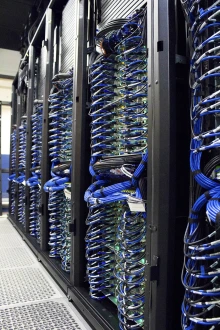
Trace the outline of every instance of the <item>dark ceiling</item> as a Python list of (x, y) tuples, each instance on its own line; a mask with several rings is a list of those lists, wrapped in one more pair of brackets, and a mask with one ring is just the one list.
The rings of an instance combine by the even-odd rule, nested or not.
[(27, 23), (29, 14), (34, 6), (39, 13), (39, 4), (45, 1), (47, 3), (50, 1), (40, 0), (0, 0), (0, 48), (15, 50), (20, 50), (22, 45), (21, 40), (21, 35), (23, 35), (24, 27)]

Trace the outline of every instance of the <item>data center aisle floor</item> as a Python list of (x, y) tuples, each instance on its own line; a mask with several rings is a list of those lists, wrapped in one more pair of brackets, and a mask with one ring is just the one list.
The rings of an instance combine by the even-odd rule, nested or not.
[(75, 308), (68, 300), (64, 294), (37, 259), (6, 217), (0, 217), (0, 330), (91, 330), (91, 329)]

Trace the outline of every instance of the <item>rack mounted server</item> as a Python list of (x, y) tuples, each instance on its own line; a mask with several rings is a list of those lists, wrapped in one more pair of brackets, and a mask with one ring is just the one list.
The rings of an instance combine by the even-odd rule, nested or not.
[[(176, 110), (177, 94), (179, 110), (187, 106), (187, 87), (182, 85), (186, 76), (185, 64), (178, 62), (176, 55), (177, 50), (184, 56), (186, 51), (179, 46), (171, 22), (184, 21), (180, 5), (160, 0), (128, 0), (125, 7), (122, 1), (52, 0), (45, 13), (22, 61), (13, 84), (12, 101), (11, 150), (9, 183), (10, 187), (9, 219), (43, 264), (94, 329), (133, 329), (164, 330), (178, 328), (180, 309), (174, 302), (178, 300), (181, 287), (178, 275), (174, 270), (183, 262), (174, 256), (173, 249), (181, 250), (181, 245), (175, 235), (182, 232), (178, 219), (179, 214), (184, 228), (184, 216), (187, 212), (187, 200), (179, 206), (178, 202), (181, 195), (176, 178), (181, 172), (188, 176), (187, 166), (181, 166), (188, 147), (183, 144), (181, 154), (176, 148), (175, 141), (182, 143), (182, 137), (188, 138), (187, 131), (182, 128)], [(188, 190), (187, 181), (182, 180), (182, 189)], [(180, 119), (187, 124), (187, 112)], [(184, 24), (179, 31), (184, 36)]]

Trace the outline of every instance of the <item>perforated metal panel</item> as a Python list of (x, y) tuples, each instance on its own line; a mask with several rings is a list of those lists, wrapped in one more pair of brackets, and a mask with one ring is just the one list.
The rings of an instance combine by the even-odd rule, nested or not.
[(9, 247), (11, 248), (2, 248), (0, 252), (1, 253), (0, 262), (0, 269), (14, 268), (17, 267), (28, 267), (34, 264), (35, 262), (34, 258), (30, 256), (30, 255), (27, 251), (26, 247), (19, 247), (13, 248)]
[(43, 99), (43, 95), (44, 87), (46, 72), (46, 60), (47, 52), (46, 47), (42, 47), (40, 56), (39, 61), (38, 85), (38, 90), (37, 95), (38, 99)]
[(64, 9), (62, 15), (62, 26), (61, 47), (61, 72), (67, 72), (74, 64), (75, 41), (76, 32), (75, 23), (75, 15), (76, 17), (75, 8), (75, 0), (69, 0)]
[(14, 247), (12, 248), (20, 247), (24, 244), (21, 238), (16, 233), (10, 234), (10, 241), (8, 235), (1, 232), (0, 235), (0, 248), (9, 248)]
[(81, 329), (67, 309), (63, 303), (53, 302), (43, 302), (45, 303), (33, 304), (19, 307), (9, 308), (0, 311), (0, 329), (9, 330), (34, 330), (32, 329), (39, 330), (81, 330)]
[(56, 284), (48, 275), (43, 267), (29, 249), (29, 248), (21, 238), (16, 230), (6, 218), (0, 217), (0, 330), (92, 330), (85, 322)]
[(0, 235), (3, 234), (13, 233), (13, 227), (9, 222), (7, 219), (1, 218), (0, 219)]
[(0, 306), (14, 304), (24, 302), (36, 301), (43, 300), (60, 296), (49, 283), (43, 273), (38, 268), (30, 267), (28, 268), (20, 268), (8, 269), (0, 270)]
[(101, 3), (101, 22), (99, 26), (100, 27), (101, 27), (108, 22), (113, 19), (120, 18), (125, 18), (135, 10), (140, 8), (145, 4), (147, 3), (147, 0), (126, 0), (125, 2), (121, 0), (102, 0)]

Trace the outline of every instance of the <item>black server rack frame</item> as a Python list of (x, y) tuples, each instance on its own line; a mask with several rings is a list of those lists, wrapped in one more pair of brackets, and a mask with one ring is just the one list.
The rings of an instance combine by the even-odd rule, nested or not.
[[(43, 189), (44, 183), (48, 181), (50, 177), (50, 163), (48, 149), (48, 99), (51, 87), (51, 82), (54, 71), (53, 70), (53, 50), (54, 27), (55, 23), (59, 22), (63, 8), (68, 1), (66, 0), (61, 3), (57, 1), (51, 1), (41, 21), (21, 64), (28, 61), (28, 72), (30, 83), (28, 93), (28, 105), (27, 109), (28, 119), (27, 137), (28, 141), (27, 146), (27, 158), (26, 179), (30, 177), (31, 159), (31, 117), (33, 109), (34, 94), (35, 60), (42, 44), (46, 49), (46, 58), (44, 71), (46, 76), (40, 78), (44, 79), (43, 94), (43, 116), (42, 149), (43, 157), (41, 169), (41, 183), (42, 203), (40, 208), (41, 216), (41, 241), (40, 246), (36, 241), (29, 233), (29, 217), (25, 228), (22, 227), (15, 217), (10, 214), (8, 216), (9, 219), (18, 231), (22, 237), (45, 267), (52, 275), (67, 295), (68, 293), (68, 288), (71, 287), (70, 276), (61, 269), (59, 261), (49, 258), (48, 245), (48, 228), (47, 195)], [(29, 214), (29, 209), (30, 205), (29, 200), (29, 190), (26, 186), (26, 221)], [(20, 112), (19, 101), (13, 111), (16, 113), (16, 120), (17, 124), (20, 123)], [(16, 176), (18, 176), (18, 154), (16, 159)], [(17, 98), (16, 90), (17, 84), (17, 80), (15, 83), (14, 94)], [(55, 71), (58, 69), (59, 64), (57, 63)], [(17, 206), (17, 194), (16, 196), (16, 208)], [(17, 140), (17, 151), (19, 141)]]
[[(27, 141), (26, 148), (26, 158), (25, 177), (26, 181), (30, 176), (31, 158), (31, 116), (33, 111), (34, 89), (35, 67), (35, 56), (38, 48), (39, 48), (42, 38), (42, 32), (45, 27), (45, 15), (44, 15), (32, 40), (31, 44), (28, 49), (26, 53), (19, 66), (19, 68), (23, 68), (26, 64), (27, 68), (28, 84), (27, 99), (26, 112), (27, 116), (27, 120), (26, 141)], [(16, 113), (17, 135), (17, 148), (19, 143), (18, 135), (18, 131), (20, 123), (21, 117), (21, 107), (17, 91), (19, 79), (19, 73), (18, 71), (17, 78), (13, 83), (12, 108), (12, 119)], [(25, 194), (25, 209), (26, 221), (25, 228), (22, 228), (18, 222), (15, 223), (23, 234), (29, 235), (29, 190), (26, 185)], [(18, 176), (18, 153), (16, 156), (16, 176)], [(17, 197), (16, 199), (16, 209), (17, 207)], [(10, 212), (8, 217), (11, 218)], [(17, 103), (15, 106), (15, 102)]]
[(149, 138), (148, 149), (149, 153), (148, 172), (148, 199), (147, 204), (148, 214), (147, 249), (146, 258), (147, 262), (146, 269), (146, 289), (145, 324), (145, 330), (168, 329), (172, 329), (173, 321), (173, 311), (170, 307), (172, 303), (174, 289), (173, 285), (174, 263), (174, 254), (170, 251), (174, 251), (175, 197), (175, 137), (176, 133), (175, 116), (176, 105), (175, 100), (175, 87), (176, 82), (175, 78), (175, 30), (170, 23), (175, 21), (175, 9), (174, 2), (157, 0), (148, 2), (148, 17), (149, 23), (148, 38), (149, 56), (150, 66), (148, 71), (150, 76), (149, 83)]
[[(174, 167), (175, 153), (175, 46), (175, 33), (170, 21), (175, 21), (175, 10), (174, 3), (159, 1), (148, 1), (148, 49), (149, 103), (149, 147), (148, 177), (150, 178), (148, 185), (148, 221), (149, 221), (147, 238), (146, 273), (146, 296), (145, 329), (167, 329), (172, 323), (172, 312), (167, 302), (172, 303), (172, 286), (168, 287), (171, 281), (168, 277), (174, 266), (174, 260), (169, 252), (175, 247), (172, 238), (174, 234), (175, 212), (175, 175)], [(75, 164), (75, 172), (72, 179), (75, 184), (75, 198), (73, 198), (73, 241), (76, 243), (72, 245), (74, 256), (73, 263), (74, 271), (72, 275), (75, 291), (86, 303), (87, 308), (92, 312), (99, 313), (99, 321), (107, 330), (116, 328), (117, 321), (110, 309), (106, 308), (104, 302), (102, 307), (100, 303), (91, 300), (85, 288), (82, 275), (84, 270), (81, 254), (84, 249), (83, 245), (85, 229), (81, 219), (85, 219), (85, 203), (79, 193), (83, 191), (82, 186), (85, 190), (85, 178), (81, 178), (79, 174), (86, 162), (84, 158), (86, 150), (78, 125), (82, 125), (82, 132), (84, 132), (85, 118), (76, 111), (76, 116), (80, 117), (79, 121), (74, 119), (75, 129), (79, 132), (75, 139), (76, 148), (73, 148), (76, 156), (72, 159)], [(86, 56), (85, 48), (78, 51), (80, 72), (84, 74), (76, 81), (79, 92), (76, 96), (76, 104), (81, 103), (78, 110), (82, 111), (82, 105), (86, 110), (86, 97), (83, 80), (85, 73), (81, 66)], [(81, 20), (80, 30), (82, 34), (80, 38), (84, 43), (83, 37), (86, 30), (86, 21)], [(155, 173), (162, 173), (160, 169), (162, 159), (163, 159), (163, 175), (156, 177)], [(164, 306), (161, 311), (159, 300), (162, 294), (164, 301)], [(86, 14), (87, 8), (83, 8), (83, 2), (80, 3)], [(164, 236), (164, 232), (169, 235), (169, 239)], [(70, 296), (75, 299), (73, 292)], [(84, 154), (81, 153), (84, 147)], [(168, 87), (164, 88), (168, 82)]]
[[(148, 177), (152, 179), (148, 180), (148, 218), (149, 223), (147, 236), (148, 242), (146, 259), (148, 263), (146, 267), (146, 301), (152, 301), (153, 305), (146, 304), (145, 319), (145, 329), (151, 330), (160, 328), (161, 330), (169, 328), (170, 307), (167, 302), (172, 299), (172, 290), (168, 287), (170, 280), (167, 273), (173, 270), (174, 261), (169, 253), (172, 249), (173, 241), (165, 238), (164, 232), (169, 233), (170, 238), (174, 233), (174, 210), (175, 174), (172, 167), (175, 157), (175, 125), (173, 121), (175, 117), (175, 83), (175, 73), (174, 69), (175, 57), (175, 36), (171, 21), (174, 17), (174, 4), (169, 1), (148, 0), (148, 32), (149, 110), (149, 120), (151, 124), (149, 136), (149, 150)], [(47, 197), (44, 192), (42, 207), (41, 247), (9, 214), (9, 218), (38, 258), (79, 310), (92, 327), (97, 330), (109, 329), (117, 329), (118, 325), (115, 309), (111, 303), (107, 307), (90, 298), (88, 290), (84, 282), (85, 266), (84, 248), (85, 222), (87, 212), (83, 198), (84, 192), (90, 180), (89, 173), (87, 177), (81, 173), (88, 173), (89, 153), (87, 147), (90, 135), (84, 136), (88, 124), (87, 111), (87, 64), (87, 38), (88, 22), (87, 18), (88, 0), (79, 0), (78, 5), (78, 27), (76, 40), (77, 46), (74, 76), (73, 113), (73, 152), (72, 163), (73, 167), (72, 184), (72, 221), (70, 228), (72, 239), (72, 259), (70, 277), (63, 272), (56, 261), (48, 257), (48, 230)], [(49, 178), (48, 135), (48, 99), (53, 72), (53, 34), (56, 15), (60, 16), (66, 1), (61, 5), (60, 1), (52, 0), (42, 20), (45, 23), (41, 23), (28, 50), (28, 54), (34, 53), (34, 48), (38, 43), (40, 34), (44, 33), (44, 24), (47, 31), (47, 37), (44, 42), (47, 49), (47, 62), (44, 92), (43, 148), (44, 160), (42, 166), (42, 186)], [(33, 58), (29, 57), (29, 70), (33, 69)], [(164, 300), (164, 309), (160, 309), (159, 298)], [(28, 100), (28, 106), (31, 107), (33, 100), (33, 95)], [(163, 175), (160, 167), (163, 160)], [(156, 171), (162, 175), (155, 175)], [(163, 88), (168, 84), (168, 88)]]
[(62, 270), (60, 261), (49, 257), (48, 241), (49, 239), (48, 207), (48, 194), (43, 189), (44, 184), (50, 179), (50, 164), (48, 144), (49, 132), (48, 123), (49, 125), (49, 119), (48, 115), (49, 107), (48, 100), (52, 84), (51, 82), (55, 72), (56, 74), (60, 64), (58, 59), (56, 56), (56, 64), (54, 68), (54, 49), (58, 54), (60, 45), (58, 43), (57, 48), (54, 48), (54, 39), (56, 31), (54, 30), (55, 26), (59, 26), (61, 18), (62, 11), (67, 1), (62, 2), (62, 5), (54, 1), (49, 4), (48, 10), (48, 14), (46, 17), (47, 22), (46, 35), (47, 39), (46, 43), (47, 51), (47, 59), (45, 79), (45, 86), (43, 102), (43, 129), (42, 152), (43, 156), (42, 169), (42, 205), (41, 210), (42, 214), (41, 221), (41, 246), (39, 258), (61, 287), (67, 295), (68, 293), (68, 289), (71, 285), (70, 279), (70, 275)]
[[(15, 128), (16, 123), (17, 109), (17, 96), (16, 92), (17, 86), (18, 77), (18, 73), (17, 73), (13, 81), (12, 86), (12, 93), (11, 114), (11, 118), (10, 137), (13, 132)], [(11, 193), (12, 182), (10, 180), (9, 182), (9, 191), (8, 189), (9, 195), (9, 211), (10, 217), (14, 219), (14, 215), (10, 214), (10, 212), (12, 204), (12, 199), (13, 197)], [(12, 165), (12, 143), (10, 143), (10, 147), (9, 166), (9, 176), (11, 176), (13, 172)]]
[[(18, 73), (17, 87), (16, 91), (17, 95), (17, 106), (16, 125), (16, 167), (15, 169), (16, 179), (19, 175), (19, 133), (19, 128), (21, 121), (21, 114), (22, 108), (21, 101), (21, 97), (18, 93), (19, 84), (21, 77), (21, 70), (19, 70)], [(15, 193), (15, 214), (14, 218), (15, 220), (21, 227), (22, 228), (21, 224), (19, 224), (18, 219), (18, 204), (19, 190), (19, 186), (16, 182)]]
[(187, 69), (188, 62), (186, 57), (187, 45), (185, 29), (179, 25), (185, 20), (178, 1), (165, 1), (157, 0), (148, 2), (148, 41), (150, 68), (148, 72), (149, 80), (149, 142), (148, 149), (149, 153), (148, 172), (148, 199), (147, 203), (148, 215), (148, 222), (146, 263), (146, 289), (145, 330), (170, 329), (180, 328), (181, 303), (180, 299), (182, 292), (180, 275), (182, 267), (182, 258), (183, 242), (182, 237), (187, 223), (189, 184), (189, 165), (185, 160), (188, 154), (188, 147), (190, 139), (190, 129), (188, 115), (189, 101)]
[[(31, 117), (33, 109), (34, 93), (33, 94), (34, 88), (35, 64), (35, 51), (33, 46), (31, 46), (29, 52), (28, 61), (29, 59), (28, 66), (28, 81), (29, 81), (28, 85), (27, 106), (27, 121), (26, 140), (27, 138), (26, 149), (26, 181), (30, 178), (31, 174), (30, 170), (31, 166)], [(29, 233), (30, 217), (30, 190), (28, 186), (26, 186), (25, 207), (25, 214), (26, 218), (25, 227), (25, 233)]]
[[(2, 174), (5, 173), (9, 173), (9, 168), (2, 168), (2, 143), (1, 145), (2, 137), (2, 107), (5, 106), (10, 106), (11, 108), (11, 102), (4, 101), (0, 101), (0, 125), (1, 123), (0, 132), (0, 216), (2, 216), (3, 208), (2, 191)], [(10, 158), (9, 160), (9, 165), (10, 163)], [(11, 128), (10, 126), (10, 130), (11, 132)]]
[[(69, 296), (90, 324), (97, 330), (108, 329), (117, 329), (118, 324), (116, 308), (110, 301), (103, 305), (99, 302), (93, 300), (89, 295), (88, 285), (85, 280), (86, 272), (85, 245), (85, 238), (86, 228), (85, 221), (87, 216), (87, 212), (86, 204), (84, 200), (84, 193), (91, 181), (88, 170), (89, 166), (90, 151), (89, 147), (90, 143), (88, 108), (89, 101), (88, 98), (88, 80), (87, 57), (91, 49), (90, 48), (94, 36), (95, 24), (92, 14), (94, 14), (93, 10), (91, 9), (91, 20), (88, 20), (88, 1), (84, 0), (78, 2), (78, 11), (79, 15), (77, 33), (77, 46), (74, 75), (73, 114), (73, 147), (72, 164), (73, 168), (72, 175), (72, 221), (70, 229), (72, 232), (72, 250), (71, 279), (72, 287), (69, 291)], [(91, 8), (95, 8), (95, 1), (91, 1)], [(88, 39), (88, 33), (90, 33), (89, 44), (87, 43)], [(89, 31), (88, 28), (88, 21), (89, 23)]]

